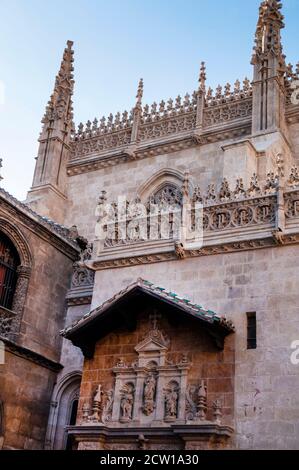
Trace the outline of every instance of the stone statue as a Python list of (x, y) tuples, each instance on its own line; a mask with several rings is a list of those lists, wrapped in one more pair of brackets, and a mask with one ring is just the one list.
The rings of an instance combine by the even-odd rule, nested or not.
[(125, 384), (121, 391), (122, 395), (120, 406), (121, 406), (121, 421), (127, 421), (131, 419), (132, 419), (132, 414), (134, 399), (134, 387), (130, 384)]
[(114, 397), (114, 393), (113, 389), (112, 389), (105, 392), (105, 399), (106, 397), (105, 403), (103, 409), (102, 417), (102, 421), (105, 422), (109, 421), (111, 419), (112, 409)]
[(154, 402), (156, 387), (156, 380), (153, 374), (149, 374), (145, 380), (144, 391), (144, 402), (143, 411), (145, 415), (149, 415), (153, 412), (154, 408)]
[(175, 419), (177, 416), (178, 401), (178, 397), (179, 397), (177, 388), (174, 384), (169, 387), (169, 388), (165, 390), (165, 418), (171, 419)]

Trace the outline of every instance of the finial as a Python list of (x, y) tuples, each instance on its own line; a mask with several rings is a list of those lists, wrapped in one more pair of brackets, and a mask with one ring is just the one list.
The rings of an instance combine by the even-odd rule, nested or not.
[(136, 103), (136, 107), (141, 107), (143, 94), (143, 81), (142, 77), (139, 81), (137, 93), (136, 97), (137, 99)]
[(279, 0), (265, 0), (261, 2), (259, 10), (259, 16), (255, 36), (255, 43), (252, 63), (255, 64), (255, 62), (261, 54), (267, 53), (272, 50), (277, 55), (282, 55), (282, 48), (280, 31), (284, 26), (284, 17), (281, 12), (282, 4)]
[(206, 74), (206, 68), (204, 60), (203, 62), (202, 60), (200, 69), (199, 82), (200, 86), (199, 88), (203, 93), (205, 92)]

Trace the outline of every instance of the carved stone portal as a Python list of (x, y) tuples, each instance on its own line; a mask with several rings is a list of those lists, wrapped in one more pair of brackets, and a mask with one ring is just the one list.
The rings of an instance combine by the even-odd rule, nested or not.
[[(83, 406), (83, 424), (100, 424), (111, 427), (117, 427), (125, 424), (130, 426), (153, 426), (157, 427), (175, 424), (193, 424), (207, 422), (207, 387), (205, 382), (199, 379), (196, 384), (187, 384), (187, 375), (191, 365), (186, 355), (182, 354), (181, 358), (175, 364), (167, 359), (170, 342), (166, 336), (158, 327), (159, 315), (154, 314), (149, 317), (150, 326), (148, 332), (144, 338), (135, 348), (138, 358), (133, 364), (126, 364), (122, 357), (118, 359), (115, 366), (112, 370), (115, 377), (114, 389), (103, 391), (102, 384), (98, 385), (91, 408), (88, 404)], [(221, 404), (218, 399), (213, 405), (210, 415), (213, 416), (215, 422), (219, 423), (221, 415)]]

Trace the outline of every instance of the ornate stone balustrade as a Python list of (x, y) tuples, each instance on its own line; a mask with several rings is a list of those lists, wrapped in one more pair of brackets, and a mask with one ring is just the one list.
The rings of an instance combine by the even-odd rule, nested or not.
[[(151, 105), (141, 106), (141, 100), (129, 114), (126, 110), (121, 116), (118, 112), (114, 117), (111, 113), (107, 119), (103, 117), (99, 123), (96, 118), (93, 122), (88, 121), (85, 126), (80, 122), (77, 132), (73, 136), (71, 144), (72, 152), (72, 160), (81, 159), (114, 150), (123, 150), (126, 154), (126, 147), (133, 143), (137, 144), (137, 148), (145, 142), (172, 136), (188, 136), (192, 138), (193, 133), (197, 126), (208, 127), (222, 125), (227, 122), (246, 118), (250, 119), (252, 112), (252, 89), (249, 80), (245, 78), (242, 89), (240, 81), (236, 81), (233, 88), (228, 84), (223, 88), (219, 85), (214, 94), (211, 88), (204, 92), (194, 91), (191, 96), (187, 93), (183, 99), (180, 95), (174, 100), (170, 98), (166, 103), (163, 99), (159, 104), (155, 102)], [(201, 98), (203, 105), (203, 122), (198, 122), (198, 106)]]
[[(165, 190), (161, 194), (158, 202), (153, 195), (144, 205), (146, 212), (138, 212), (140, 200), (135, 200), (127, 204), (135, 206), (136, 224), (132, 223), (132, 216), (118, 227), (118, 216), (116, 204), (111, 206), (115, 212), (112, 220), (116, 221), (115, 232), (107, 231), (106, 239), (100, 242), (96, 240), (94, 256), (89, 265), (94, 269), (101, 269), (182, 259), (192, 256), (198, 256), (261, 248), (285, 244), (299, 243), (299, 174), (298, 169), (294, 166), (288, 179), (282, 180), (270, 172), (262, 185), (255, 174), (252, 178), (249, 187), (245, 190), (242, 179), (238, 179), (234, 191), (225, 179), (217, 190), (214, 185), (209, 185), (205, 194), (201, 194), (200, 188), (195, 186), (192, 192), (186, 192), (189, 182), (185, 179), (182, 189), (173, 194)], [(187, 239), (183, 240), (176, 236), (174, 221), (173, 212), (167, 215), (169, 224), (169, 231), (165, 238), (165, 232), (161, 233), (161, 215), (153, 214), (150, 204), (153, 198), (154, 204), (162, 203), (165, 196), (165, 203), (172, 203), (177, 215), (182, 213), (183, 201), (188, 204), (191, 224), (194, 220), (195, 203), (200, 203), (202, 210), (203, 243), (197, 247)], [(153, 226), (153, 216), (157, 227), (155, 238), (151, 237)], [(106, 203), (106, 196), (100, 198), (99, 207)], [(122, 236), (118, 237), (119, 233), (126, 233), (127, 237)], [(114, 237), (109, 237), (110, 233), (114, 233)], [(133, 238), (130, 230), (134, 232)]]
[(13, 339), (15, 331), (15, 320), (17, 316), (15, 312), (12, 311), (0, 306), (0, 338), (1, 336), (8, 339)]

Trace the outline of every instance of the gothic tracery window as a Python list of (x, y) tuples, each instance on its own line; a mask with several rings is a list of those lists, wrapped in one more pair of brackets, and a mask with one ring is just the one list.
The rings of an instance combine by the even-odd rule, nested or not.
[(20, 260), (17, 251), (14, 246), (8, 238), (4, 234), (0, 232), (0, 306), (10, 309), (12, 308), (13, 299), (15, 291), (17, 278), (17, 268), (20, 264)]
[(151, 198), (151, 202), (155, 204), (161, 204), (166, 203), (174, 206), (183, 204), (182, 203), (182, 191), (176, 186), (172, 184), (166, 184), (166, 185), (159, 189)]

